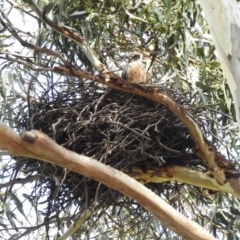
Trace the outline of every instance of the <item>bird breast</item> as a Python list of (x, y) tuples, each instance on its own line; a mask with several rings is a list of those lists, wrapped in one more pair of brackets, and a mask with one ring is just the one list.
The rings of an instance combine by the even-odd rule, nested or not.
[(147, 75), (145, 67), (142, 63), (138, 62), (133, 62), (129, 64), (129, 66), (127, 74), (127, 80), (130, 82), (143, 82), (147, 83), (148, 81)]

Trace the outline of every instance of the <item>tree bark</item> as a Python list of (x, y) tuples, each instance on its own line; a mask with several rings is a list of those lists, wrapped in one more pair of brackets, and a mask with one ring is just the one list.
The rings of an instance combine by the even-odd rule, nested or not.
[(208, 22), (211, 33), (217, 52), (223, 71), (227, 79), (228, 84), (232, 94), (235, 106), (236, 116), (239, 125), (240, 127), (240, 70), (239, 66), (240, 62), (240, 13), (238, 4), (236, 0), (200, 0), (200, 3), (203, 9), (205, 15)]
[(101, 182), (111, 188), (119, 191), (125, 195), (135, 200), (154, 215), (164, 226), (174, 231), (178, 234), (186, 239), (193, 240), (191, 239), (208, 240), (215, 239), (204, 228), (182, 215), (164, 201), (150, 190), (143, 185), (127, 175), (119, 171), (97, 161), (70, 151), (58, 145), (46, 135), (40, 132), (35, 130), (18, 135), (13, 130), (1, 123), (0, 124), (0, 149), (9, 151), (12, 154), (22, 156), (39, 159), (62, 167), (94, 179)]

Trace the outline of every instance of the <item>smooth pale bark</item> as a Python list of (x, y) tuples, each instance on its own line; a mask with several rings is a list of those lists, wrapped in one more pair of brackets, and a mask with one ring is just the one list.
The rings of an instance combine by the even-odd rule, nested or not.
[(240, 127), (240, 61), (240, 13), (238, 5), (236, 0), (199, 0), (209, 25), (211, 33), (218, 55), (224, 73), (227, 79), (228, 84), (232, 94), (234, 101), (235, 108), (237, 120)]
[(221, 192), (229, 193), (240, 199), (240, 194), (239, 189), (232, 187), (233, 182), (239, 186), (239, 178), (234, 179), (235, 183), (232, 178), (224, 184), (219, 184), (216, 179), (211, 176), (211, 172), (203, 172), (190, 169), (186, 167), (178, 166), (170, 166), (166, 167), (161, 167), (150, 170), (144, 171), (135, 167), (129, 174), (130, 176), (144, 183), (152, 182), (159, 183), (170, 181), (176, 181), (181, 182), (208, 189)]
[(20, 136), (11, 129), (0, 122), (0, 149), (9, 151), (9, 153), (16, 155), (39, 159), (68, 169), (99, 181), (108, 186), (123, 193), (125, 195), (135, 200), (154, 215), (164, 225), (186, 239), (193, 240), (191, 239), (208, 240), (215, 239), (206, 230), (196, 223), (187, 218), (181, 214), (164, 201), (150, 190), (143, 185), (127, 175), (117, 170), (90, 158), (72, 152), (58, 145), (46, 135), (38, 131), (32, 131), (21, 134)]

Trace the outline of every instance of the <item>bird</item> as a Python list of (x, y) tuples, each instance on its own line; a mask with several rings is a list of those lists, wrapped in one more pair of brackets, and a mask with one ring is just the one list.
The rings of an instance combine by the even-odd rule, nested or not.
[(134, 53), (130, 53), (129, 63), (128, 63), (123, 67), (123, 71), (122, 78), (129, 82), (134, 83), (149, 83), (151, 78), (151, 69), (147, 69), (145, 65), (143, 63), (142, 54), (138, 52), (132, 52)]

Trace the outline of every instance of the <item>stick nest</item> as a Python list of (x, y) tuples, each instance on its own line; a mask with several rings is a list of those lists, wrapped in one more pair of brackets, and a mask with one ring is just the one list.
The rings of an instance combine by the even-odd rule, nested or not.
[[(206, 167), (193, 151), (193, 143), (186, 127), (164, 106), (153, 102), (147, 99), (122, 92), (108, 89), (104, 86), (87, 81), (77, 83), (68, 79), (62, 82), (42, 84), (34, 94), (37, 98), (37, 102), (29, 102), (28, 110), (22, 118), (18, 120), (18, 131), (37, 129), (45, 133), (59, 144), (70, 150), (87, 156), (125, 172), (137, 167), (145, 171), (152, 167), (159, 167), (169, 165), (180, 165), (202, 170)], [(93, 180), (78, 174), (42, 161), (20, 157), (15, 157), (18, 167), (25, 173), (29, 175), (37, 174), (41, 177), (35, 182), (35, 186), (32, 192), (32, 196), (39, 199), (43, 195), (47, 196), (48, 207), (45, 213), (48, 217), (53, 213), (60, 212), (73, 203), (79, 204), (83, 211), (94, 201), (108, 205), (117, 204), (116, 199), (120, 194)], [(158, 87), (158, 90), (165, 93), (184, 106), (188, 106), (192, 100), (174, 90), (170, 90), (171, 85)], [(159, 193), (166, 190), (170, 193), (174, 193), (179, 190), (179, 185), (170, 182), (159, 184), (150, 183), (146, 186)], [(203, 109), (192, 109), (188, 112), (198, 121), (199, 117), (204, 115)], [(132, 204), (131, 201), (126, 200), (126, 204)]]

